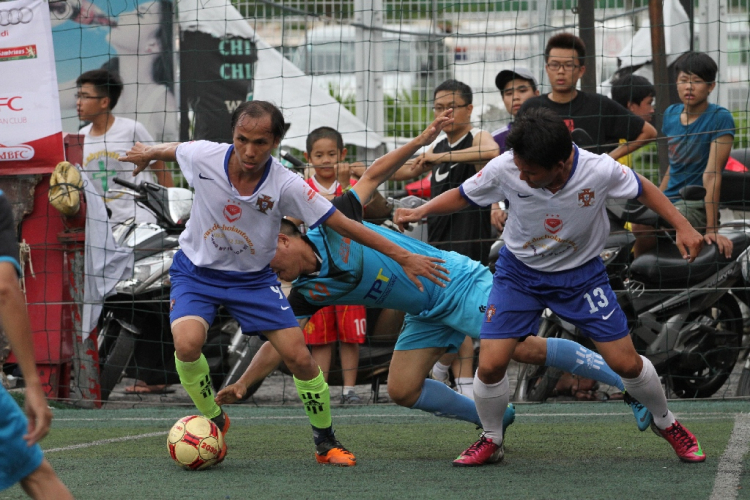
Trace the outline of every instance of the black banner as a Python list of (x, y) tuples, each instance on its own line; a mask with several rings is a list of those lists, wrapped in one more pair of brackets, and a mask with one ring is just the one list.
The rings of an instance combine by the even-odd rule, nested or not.
[[(206, 33), (194, 31), (183, 31), (181, 37), (180, 58), (181, 106), (180, 140), (206, 140), (228, 143), (232, 141), (230, 122), (232, 112), (244, 101), (252, 98), (254, 73), (257, 60), (257, 48), (255, 42), (249, 39), (238, 37), (218, 38)], [(193, 113), (191, 122), (189, 111)]]

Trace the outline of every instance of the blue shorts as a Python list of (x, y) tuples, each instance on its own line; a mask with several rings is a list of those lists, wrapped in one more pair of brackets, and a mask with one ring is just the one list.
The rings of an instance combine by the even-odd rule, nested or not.
[(42, 450), (38, 444), (29, 447), (22, 437), (28, 430), (28, 420), (16, 402), (4, 388), (0, 385), (0, 441), (1, 445), (0, 450), (0, 490), (7, 489), (20, 481), (36, 470), (41, 465), (43, 458)]
[(269, 267), (259, 272), (247, 273), (215, 270), (195, 266), (180, 250), (175, 255), (170, 271), (171, 286), (170, 299), (170, 323), (184, 316), (199, 316), (211, 326), (219, 306), (223, 305), (239, 324), (245, 334), (256, 335), (262, 332), (298, 327), (298, 323), (287, 299), (275, 274)]
[(626, 318), (609, 283), (605, 268), (601, 260), (596, 258), (575, 269), (558, 272), (541, 272), (533, 269), (520, 262), (506, 247), (500, 252), (481, 332), (481, 339), (517, 338), (536, 333), (540, 316), (545, 308), (549, 308), (559, 316), (579, 328), (583, 334), (598, 342), (609, 342), (625, 337), (629, 332)]
[(449, 352), (456, 352), (467, 335), (473, 338), (478, 338), (484, 316), (487, 301), (492, 285), (492, 275), (486, 266), (462, 256), (456, 255), (456, 260), (449, 256), (444, 264), (450, 271), (451, 282), (444, 288), (437, 288), (440, 295), (429, 310), (417, 315), (406, 314), (403, 327), (394, 350), (410, 350), (426, 348), (447, 348)]

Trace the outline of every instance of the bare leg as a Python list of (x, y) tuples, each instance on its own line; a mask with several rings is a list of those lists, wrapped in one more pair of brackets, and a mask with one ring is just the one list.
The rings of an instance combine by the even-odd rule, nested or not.
[(46, 459), (44, 459), (39, 467), (20, 482), (21, 486), (28, 495), (33, 499), (46, 500), (62, 500), (73, 499), (72, 494), (56, 475), (52, 467)]
[(339, 348), (343, 373), (343, 381), (345, 387), (352, 387), (356, 385), (357, 376), (359, 361), (359, 344), (340, 342)]
[(330, 343), (330, 344), (310, 346), (313, 359), (317, 362), (323, 372), (324, 378), (327, 382), (331, 364), (333, 350), (335, 343)]

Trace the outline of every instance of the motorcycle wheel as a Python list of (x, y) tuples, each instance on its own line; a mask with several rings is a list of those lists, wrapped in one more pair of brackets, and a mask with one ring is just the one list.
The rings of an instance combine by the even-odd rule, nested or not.
[[(222, 389), (237, 382), (250, 364), (253, 358), (265, 341), (261, 340), (258, 336), (250, 336), (237, 361), (231, 368), (220, 387)], [(249, 387), (242, 401), (246, 400), (252, 396), (259, 389), (263, 382), (262, 380)]]
[[(515, 401), (521, 401), (544, 402), (547, 398), (551, 396), (563, 372), (555, 368), (544, 366), (522, 364), (519, 368), (518, 380), (514, 397)], [(563, 338), (565, 331), (560, 325), (547, 319), (542, 319), (537, 336), (541, 338)]]
[(748, 357), (740, 376), (736, 393), (736, 396), (750, 396), (750, 357)]
[(691, 352), (679, 357), (669, 367), (668, 378), (673, 391), (679, 398), (707, 398), (716, 393), (727, 381), (737, 361), (742, 341), (743, 320), (740, 309), (735, 299), (729, 295), (725, 295), (711, 307), (703, 311), (690, 315), (687, 321), (694, 322), (705, 322), (716, 329), (720, 335), (709, 334), (697, 335), (685, 346)]
[(99, 351), (100, 371), (99, 375), (102, 401), (107, 401), (113, 389), (121, 379), (125, 370), (129, 365), (135, 350), (135, 335), (126, 328), (123, 328), (110, 311), (103, 321), (99, 337), (100, 343)]

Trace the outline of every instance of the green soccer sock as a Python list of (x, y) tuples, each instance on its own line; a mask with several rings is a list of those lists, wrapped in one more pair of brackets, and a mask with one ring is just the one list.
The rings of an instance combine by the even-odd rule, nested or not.
[(203, 354), (196, 361), (190, 362), (184, 362), (178, 359), (175, 352), (176, 368), (180, 378), (180, 382), (190, 396), (198, 410), (207, 418), (213, 418), (219, 416), (222, 411), (215, 401), (207, 360)]
[(332, 423), (330, 407), (330, 396), (329, 387), (324, 378), (322, 369), (317, 376), (311, 380), (307, 381), (302, 381), (294, 377), (294, 382), (311, 424), (315, 429), (327, 429), (331, 427)]

